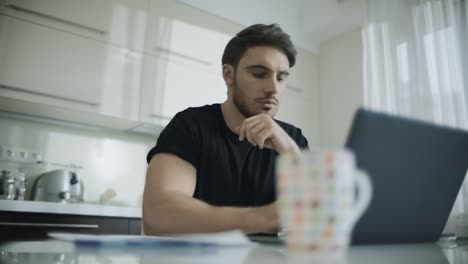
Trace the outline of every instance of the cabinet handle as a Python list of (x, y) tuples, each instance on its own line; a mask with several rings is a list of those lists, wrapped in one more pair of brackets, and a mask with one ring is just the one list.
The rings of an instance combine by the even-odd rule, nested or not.
[(6, 5), (7, 8), (20, 12), (30, 14), (48, 19), (54, 21), (80, 28), (96, 33), (100, 35), (104, 35), (108, 33), (107, 32), (100, 29), (99, 29), (81, 24), (71, 21), (39, 12), (19, 6), (9, 4), (11, 5)]
[(295, 86), (287, 85), (286, 84), (286, 88), (294, 92), (298, 93), (302, 93), (303, 91), (303, 89)]
[(18, 223), (4, 222), (0, 222), (0, 225), (9, 226), (23, 226), (42, 227), (53, 227), (72, 228), (79, 228), (98, 229), (100, 225), (94, 224), (66, 224), (46, 223)]
[(207, 66), (211, 66), (213, 64), (209, 61), (197, 58), (174, 51), (161, 47), (155, 47), (156, 50), (162, 53), (173, 55), (180, 58), (192, 61), (193, 62)]
[(43, 96), (57, 99), (76, 103), (92, 106), (99, 106), (99, 104), (97, 103), (93, 103), (81, 100), (73, 99), (55, 95), (52, 95), (47, 93), (32, 91), (25, 89), (2, 85), (4, 84), (0, 83), (0, 89), (8, 90), (12, 91), (25, 93), (35, 95)]
[(154, 114), (150, 114), (151, 117), (157, 118), (163, 120), (167, 120), (169, 121), (173, 118), (171, 117), (164, 116), (162, 115)]

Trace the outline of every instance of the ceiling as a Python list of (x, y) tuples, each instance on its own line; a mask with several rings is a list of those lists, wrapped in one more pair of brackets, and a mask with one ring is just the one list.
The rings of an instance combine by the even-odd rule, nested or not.
[(342, 33), (348, 32), (360, 28), (363, 23), (365, 16), (365, 0), (253, 0), (239, 0), (235, 1), (219, 0), (178, 0), (187, 4), (227, 19), (244, 26), (260, 23), (268, 24), (271, 23), (278, 23), (286, 32), (290, 34), (296, 44), (300, 47), (315, 53), (319, 52), (320, 43)]

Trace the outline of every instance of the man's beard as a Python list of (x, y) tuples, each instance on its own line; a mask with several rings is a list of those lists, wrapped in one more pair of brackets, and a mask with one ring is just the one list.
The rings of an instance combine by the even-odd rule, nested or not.
[(232, 88), (233, 96), (233, 103), (242, 115), (247, 118), (254, 116), (257, 113), (253, 113), (248, 107), (247, 101), (243, 99), (242, 92), (239, 88), (237, 84), (236, 77), (234, 73), (234, 75)]
[[(248, 103), (249, 99), (255, 100), (255, 98), (248, 98), (248, 96), (244, 95), (238, 84), (236, 76), (236, 72), (234, 70), (233, 77), (232, 91), (233, 103), (234, 105), (242, 115), (246, 118), (248, 118), (261, 113), (257, 113), (254, 109), (249, 108), (249, 104)], [(272, 110), (274, 111), (268, 113), (273, 119), (276, 114), (276, 111)], [(278, 104), (278, 100), (275, 99)]]

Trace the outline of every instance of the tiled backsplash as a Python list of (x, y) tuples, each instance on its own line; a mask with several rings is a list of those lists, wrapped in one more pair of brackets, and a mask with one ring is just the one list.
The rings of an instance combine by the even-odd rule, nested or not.
[[(157, 136), (149, 136), (103, 129), (83, 128), (46, 124), (0, 117), (0, 145), (13, 146), (42, 152), (44, 161), (65, 164), (73, 163), (84, 167), (77, 170), (78, 174), (83, 180), (85, 188), (85, 202), (97, 202), (101, 194), (108, 189), (113, 189), (117, 194), (114, 201), (124, 203), (131, 206), (141, 206), (143, 190), (147, 165), (146, 160), (146, 155), (151, 147), (155, 144)], [(14, 170), (21, 167), (25, 169), (28, 185), (27, 197), (30, 197), (31, 188), (36, 177), (42, 172), (57, 168), (53, 166), (32, 165), (10, 162), (0, 161), (0, 170)]]

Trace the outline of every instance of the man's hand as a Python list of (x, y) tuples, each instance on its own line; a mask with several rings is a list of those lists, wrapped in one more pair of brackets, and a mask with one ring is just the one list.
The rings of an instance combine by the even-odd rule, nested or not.
[(281, 153), (292, 151), (295, 152), (299, 152), (299, 148), (292, 138), (267, 114), (260, 114), (251, 117), (244, 120), (239, 128), (236, 128), (236, 131), (239, 135), (239, 140), (247, 139), (251, 143), (261, 149), (265, 147), (269, 148)]

